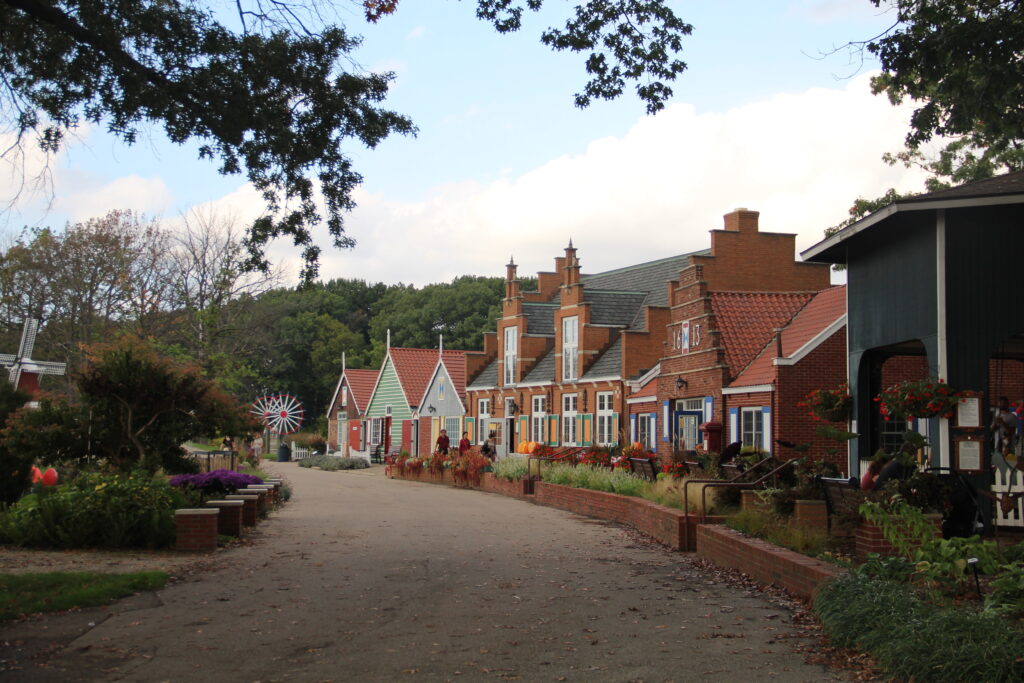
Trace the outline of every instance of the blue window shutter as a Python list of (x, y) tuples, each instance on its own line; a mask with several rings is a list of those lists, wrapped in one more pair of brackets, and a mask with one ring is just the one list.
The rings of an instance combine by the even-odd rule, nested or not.
[(729, 411), (729, 426), (730, 444), (739, 441), (739, 428), (740, 426), (739, 421), (740, 413), (739, 408), (731, 408)]
[(713, 421), (714, 417), (714, 397), (704, 397), (704, 421), (706, 422)]
[(772, 452), (772, 442), (771, 408), (765, 405), (762, 409), (763, 431), (763, 443), (762, 448), (768, 453)]
[(649, 416), (649, 436), (652, 446), (655, 450), (658, 439), (658, 433), (657, 429), (658, 423), (658, 416), (656, 412), (652, 412)]
[(630, 442), (634, 442), (638, 440), (637, 429), (637, 416), (634, 414), (630, 414)]

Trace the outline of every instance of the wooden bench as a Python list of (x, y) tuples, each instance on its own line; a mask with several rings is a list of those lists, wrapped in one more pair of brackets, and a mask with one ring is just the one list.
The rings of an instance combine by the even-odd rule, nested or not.
[(828, 533), (832, 533), (833, 520), (837, 517), (855, 519), (859, 514), (860, 504), (872, 498), (870, 491), (861, 491), (857, 477), (852, 477), (848, 479), (823, 477), (819, 476), (816, 479), (822, 487), (826, 503), (828, 518)]
[(657, 480), (657, 475), (658, 471), (654, 460), (647, 458), (631, 458), (629, 460), (632, 472), (643, 478), (652, 482)]

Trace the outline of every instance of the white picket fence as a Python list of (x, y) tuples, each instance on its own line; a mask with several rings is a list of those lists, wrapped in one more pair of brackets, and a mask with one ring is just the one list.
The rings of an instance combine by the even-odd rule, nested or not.
[(311, 456), (314, 451), (307, 447), (302, 446), (296, 443), (292, 443), (292, 459), (298, 461)]
[(995, 506), (996, 518), (996, 525), (1002, 527), (1024, 527), (1024, 496), (1017, 498), (1014, 506), (1008, 513), (1004, 513), (999, 502), (1003, 494), (1024, 492), (1024, 473), (1015, 468), (1005, 469), (996, 468), (991, 492), (996, 495), (997, 499)]

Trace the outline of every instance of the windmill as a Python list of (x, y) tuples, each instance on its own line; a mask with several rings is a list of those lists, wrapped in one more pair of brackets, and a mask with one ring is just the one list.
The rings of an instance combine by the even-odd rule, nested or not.
[(31, 358), (39, 326), (39, 321), (35, 319), (25, 319), (19, 350), (16, 355), (8, 354), (0, 354), (0, 364), (8, 370), (10, 383), (16, 388), (23, 390), (30, 394), (36, 394), (39, 390), (39, 375), (64, 375), (66, 371), (66, 363), (42, 361), (36, 361)]

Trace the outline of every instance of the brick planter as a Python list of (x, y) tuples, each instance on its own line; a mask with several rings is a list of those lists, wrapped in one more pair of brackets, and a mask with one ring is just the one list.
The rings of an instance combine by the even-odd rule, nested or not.
[(234, 494), (225, 496), (225, 500), (240, 500), (244, 502), (242, 517), (243, 526), (254, 526), (257, 524), (259, 499), (258, 495)]
[(816, 532), (823, 534), (828, 534), (828, 517), (826, 504), (824, 500), (796, 500), (794, 507), (793, 523), (800, 526), (809, 531)]
[(496, 493), (507, 496), (522, 499), (532, 495), (533, 487), (533, 482), (528, 479), (524, 479), (517, 481), (512, 481), (502, 478), (496, 477), (492, 472), (484, 472), (481, 476), (480, 490), (492, 493)]
[(218, 522), (219, 509), (200, 508), (198, 509), (180, 509), (175, 511), (176, 541), (175, 546), (177, 550), (186, 551), (202, 551), (207, 552), (215, 550), (217, 546)]
[(811, 600), (820, 584), (844, 572), (842, 568), (775, 545), (761, 539), (749, 537), (725, 526), (701, 524), (697, 528), (697, 555), (718, 565), (741, 571), (760, 583), (777, 585), (804, 599)]
[[(881, 527), (869, 522), (862, 520), (854, 532), (855, 542), (855, 558), (860, 562), (865, 562), (869, 553), (876, 553), (884, 557), (898, 555), (897, 551), (884, 537)], [(929, 515), (935, 528), (935, 537), (941, 537), (941, 515)]]
[(254, 487), (251, 486), (244, 489), (239, 489), (238, 494), (243, 495), (255, 495), (258, 497), (257, 506), (258, 514), (264, 514), (268, 512), (270, 505), (270, 495), (267, 489)]
[[(662, 543), (678, 550), (691, 551), (695, 549), (697, 519), (686, 515), (682, 510), (663, 506), (644, 499), (597, 491), (568, 487), (537, 481), (535, 485), (535, 502), (589, 516), (629, 525)], [(708, 517), (706, 521), (719, 521), (721, 517)]]
[(219, 509), (218, 520), (218, 526), (217, 533), (221, 535), (226, 535), (238, 537), (242, 535), (244, 501), (238, 500), (214, 500), (205, 502), (206, 507)]

